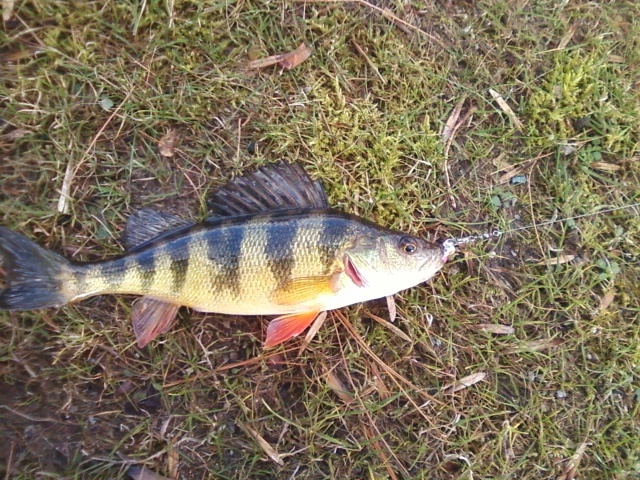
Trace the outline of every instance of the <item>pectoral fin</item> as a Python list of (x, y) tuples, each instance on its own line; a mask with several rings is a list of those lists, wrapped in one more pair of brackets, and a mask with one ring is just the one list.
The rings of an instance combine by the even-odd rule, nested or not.
[(271, 321), (267, 329), (267, 334), (264, 346), (266, 348), (271, 348), (289, 339), (298, 335), (310, 325), (320, 312), (317, 311), (285, 315), (277, 318)]
[(281, 305), (298, 305), (315, 299), (324, 294), (331, 294), (335, 292), (335, 275), (329, 275), (327, 276), (318, 276), (304, 277), (293, 279), (277, 289), (273, 295), (275, 302)]
[(179, 306), (148, 297), (143, 297), (133, 305), (132, 312), (132, 323), (138, 346), (142, 348), (159, 335), (166, 332), (172, 327), (175, 322)]

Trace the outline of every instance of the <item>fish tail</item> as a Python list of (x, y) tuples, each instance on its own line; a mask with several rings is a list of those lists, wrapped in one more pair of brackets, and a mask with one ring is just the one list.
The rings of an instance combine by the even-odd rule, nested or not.
[(5, 288), (0, 291), (0, 310), (25, 310), (41, 308), (62, 306), (72, 300), (68, 293), (73, 283), (73, 266), (68, 260), (41, 247), (27, 238), (4, 227), (0, 227), (0, 257), (6, 275), (4, 279)]

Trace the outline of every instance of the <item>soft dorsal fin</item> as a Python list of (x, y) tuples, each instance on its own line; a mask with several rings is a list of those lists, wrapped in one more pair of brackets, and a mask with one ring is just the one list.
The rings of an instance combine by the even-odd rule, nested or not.
[(236, 177), (211, 195), (208, 201), (208, 206), (212, 214), (216, 216), (233, 216), (260, 213), (270, 211), (306, 208), (311, 209), (321, 209), (328, 208), (328, 201), (322, 185), (317, 181), (313, 181), (299, 164), (289, 164), (282, 161), (278, 163), (262, 167), (254, 172)]
[(148, 208), (144, 208), (133, 213), (128, 219), (121, 240), (126, 250), (134, 249), (169, 232), (190, 227), (194, 225), (194, 223), (183, 218), (170, 214), (164, 213)]

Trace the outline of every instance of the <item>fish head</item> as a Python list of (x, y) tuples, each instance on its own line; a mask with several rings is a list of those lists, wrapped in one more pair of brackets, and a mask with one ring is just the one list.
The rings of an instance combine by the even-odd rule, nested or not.
[(447, 259), (447, 254), (442, 247), (413, 236), (397, 233), (387, 233), (376, 236), (361, 236), (354, 242), (353, 246), (345, 251), (345, 272), (356, 285), (369, 289), (379, 297), (386, 296), (414, 286), (426, 281), (432, 277), (443, 267)]

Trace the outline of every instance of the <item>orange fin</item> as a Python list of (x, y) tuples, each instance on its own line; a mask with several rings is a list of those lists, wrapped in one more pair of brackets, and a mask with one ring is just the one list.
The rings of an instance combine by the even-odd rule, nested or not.
[(133, 305), (132, 312), (132, 323), (138, 346), (142, 348), (159, 335), (168, 331), (175, 322), (179, 306), (148, 297), (143, 297)]
[(317, 311), (308, 312), (284, 315), (276, 318), (269, 323), (267, 330), (267, 334), (264, 346), (266, 348), (271, 348), (289, 339), (298, 335), (310, 325), (320, 312)]
[(320, 276), (302, 277), (291, 280), (274, 292), (274, 301), (281, 305), (298, 305), (302, 303), (316, 299), (319, 295), (326, 294), (330, 294), (335, 292), (335, 278), (332, 274), (328, 276)]

